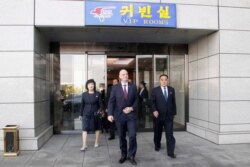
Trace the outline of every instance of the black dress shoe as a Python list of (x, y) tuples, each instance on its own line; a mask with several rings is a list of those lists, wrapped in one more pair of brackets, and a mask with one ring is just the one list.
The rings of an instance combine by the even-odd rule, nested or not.
[(174, 154), (168, 154), (168, 156), (172, 158), (176, 158), (176, 155)]
[(120, 165), (121, 164), (125, 162), (126, 161), (126, 157), (122, 156), (119, 160)]
[(137, 165), (137, 163), (134, 158), (135, 157), (130, 157), (129, 159), (131, 164), (133, 165)]
[(161, 149), (159, 147), (155, 147), (155, 151), (159, 152), (158, 151)]
[(108, 140), (112, 140), (116, 138), (114, 137), (109, 137)]

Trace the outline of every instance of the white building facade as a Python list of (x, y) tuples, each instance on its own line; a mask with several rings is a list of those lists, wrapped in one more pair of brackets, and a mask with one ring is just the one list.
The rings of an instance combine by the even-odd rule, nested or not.
[(138, 27), (134, 29), (129, 27), (100, 27), (88, 28), (85, 24), (85, 16), (84, 12), (86, 1), (80, 0), (0, 0), (0, 7), (0, 136), (0, 150), (3, 150), (3, 128), (7, 125), (15, 124), (20, 126), (20, 150), (38, 150), (53, 134), (53, 128), (51, 112), (51, 76), (51, 64), (52, 42), (101, 42), (124, 43), (146, 43), (179, 44), (187, 46), (185, 65), (187, 84), (185, 91), (187, 95), (186, 112), (187, 117), (185, 122), (187, 131), (217, 144), (250, 143), (250, 33), (250, 2), (246, 0), (147, 0), (140, 1), (136, 0), (127, 0), (128, 2), (153, 3), (171, 3), (176, 4), (176, 28), (146, 28)]

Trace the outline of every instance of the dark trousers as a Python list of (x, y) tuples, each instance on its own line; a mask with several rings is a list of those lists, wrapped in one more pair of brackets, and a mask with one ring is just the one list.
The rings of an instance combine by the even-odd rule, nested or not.
[(111, 122), (110, 125), (110, 138), (115, 138), (115, 125), (116, 127), (115, 122)]
[[(116, 120), (116, 125), (118, 130), (119, 136), (119, 140), (121, 153), (123, 157), (135, 157), (137, 149), (136, 131), (136, 120), (134, 119), (129, 119), (126, 115), (122, 113), (120, 118), (118, 119), (120, 120)], [(129, 149), (127, 149), (126, 131), (128, 131), (129, 143)]]
[(156, 148), (160, 148), (161, 146), (161, 142), (163, 126), (164, 126), (166, 139), (167, 147), (167, 151), (168, 155), (174, 154), (175, 144), (176, 143), (175, 139), (173, 135), (173, 118), (166, 118), (165, 120), (161, 120), (158, 118), (154, 118), (154, 143)]

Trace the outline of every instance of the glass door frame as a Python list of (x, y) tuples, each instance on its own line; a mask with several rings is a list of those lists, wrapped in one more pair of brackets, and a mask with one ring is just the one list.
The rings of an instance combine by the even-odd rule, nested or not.
[(163, 55), (158, 54), (154, 54), (150, 55), (151, 54), (147, 54), (143, 55), (136, 55), (136, 84), (138, 87), (139, 83), (139, 77), (138, 73), (139, 75), (138, 59), (141, 58), (152, 58), (152, 64), (153, 74), (151, 75), (153, 75), (152, 79), (153, 77), (153, 81), (152, 84), (153, 82), (152, 88), (154, 88), (156, 86), (155, 81), (157, 81), (158, 83), (159, 78), (156, 78), (156, 58), (166, 58), (167, 60), (167, 74), (169, 77), (170, 73), (169, 74), (170, 66), (170, 57), (169, 55), (161, 54)]
[[(149, 88), (148, 92), (149, 94), (147, 95), (149, 95), (148, 99), (150, 99), (151, 91), (154, 88), (160, 84), (155, 84), (158, 83), (159, 83), (159, 78), (157, 77), (156, 70), (157, 72), (156, 63), (156, 59), (158, 58), (162, 58), (167, 59), (167, 75), (171, 74), (170, 73), (170, 66), (169, 60), (170, 56), (165, 54), (160, 55), (158, 54), (146, 54), (144, 55), (136, 55), (136, 86), (138, 87), (140, 82), (139, 79), (139, 59), (142, 58), (150, 58), (152, 61), (152, 69), (151, 74), (152, 76), (150, 80), (151, 84), (148, 88)], [(153, 125), (152, 127), (144, 128), (145, 129), (140, 129), (140, 131), (144, 132), (146, 131), (150, 131), (150, 133), (153, 129)], [(154, 122), (149, 122), (150, 124)], [(146, 122), (145, 123), (146, 125)]]
[(153, 57), (153, 77), (154, 81), (153, 84), (154, 84), (153, 87), (153, 88), (159, 85), (157, 84), (155, 84), (156, 82), (159, 83), (159, 79), (156, 74), (156, 58), (163, 58), (167, 59), (167, 73), (163, 73), (166, 74), (167, 74), (169, 79), (168, 79), (170, 83), (170, 56), (165, 54), (154, 54)]
[[(89, 73), (88, 75), (89, 69), (89, 63), (88, 65), (89, 60), (89, 56), (104, 56), (104, 65), (105, 63), (104, 68), (104, 79), (105, 89), (105, 93), (107, 93), (107, 54), (106, 54), (102, 52), (100, 53), (96, 52), (95, 54), (91, 53), (85, 55), (87, 55), (86, 58), (87, 56), (86, 60), (87, 66), (86, 64), (87, 69), (86, 67), (86, 73), (87, 79), (92, 79), (90, 78), (89, 77)], [(96, 87), (98, 86), (97, 84)]]
[[(150, 54), (146, 55), (136, 55), (136, 86), (138, 86), (140, 81), (139, 80), (139, 72), (138, 59), (141, 58), (153, 58), (153, 55), (148, 55)], [(154, 75), (154, 74), (155, 73), (151, 74)]]

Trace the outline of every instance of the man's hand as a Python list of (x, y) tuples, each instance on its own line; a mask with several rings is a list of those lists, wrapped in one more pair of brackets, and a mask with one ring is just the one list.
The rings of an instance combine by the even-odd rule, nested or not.
[(158, 118), (159, 114), (158, 111), (154, 111), (153, 114), (155, 118)]
[(123, 111), (126, 115), (127, 114), (133, 111), (133, 108), (131, 107), (125, 107), (127, 108), (123, 109)]
[(114, 117), (112, 116), (108, 116), (108, 120), (111, 122), (115, 121), (114, 120)]

